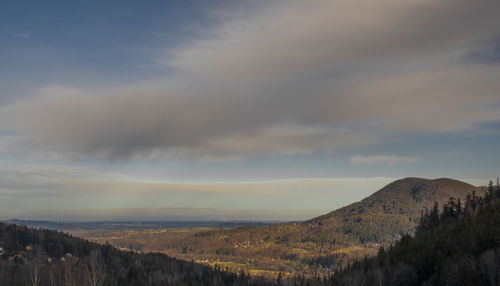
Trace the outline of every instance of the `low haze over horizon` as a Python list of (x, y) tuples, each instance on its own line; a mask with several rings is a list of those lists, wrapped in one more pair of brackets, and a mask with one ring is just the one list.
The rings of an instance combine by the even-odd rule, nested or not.
[(320, 215), (368, 196), (390, 182), (404, 177), (453, 178), (481, 186), (500, 174), (500, 161), (496, 159), (500, 138), (500, 1), (435, 0), (376, 0), (357, 3), (348, 0), (328, 1), (114, 1), (5, 1), (0, 7), (0, 219), (15, 218), (59, 220), (301, 220)]

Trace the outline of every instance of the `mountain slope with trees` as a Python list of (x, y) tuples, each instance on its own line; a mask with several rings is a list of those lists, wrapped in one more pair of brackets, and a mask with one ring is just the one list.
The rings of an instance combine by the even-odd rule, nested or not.
[(394, 182), (386, 186), (372, 195), (358, 202), (305, 222), (303, 226), (312, 230), (307, 237), (316, 241), (316, 234), (323, 235), (330, 233), (333, 239), (338, 242), (373, 242), (382, 243), (395, 241), (405, 234), (413, 232), (423, 211), (431, 209), (436, 202), (441, 205), (447, 202), (450, 197), (463, 200), (470, 192), (484, 193), (484, 190), (463, 182), (446, 178), (434, 179), (434, 180), (418, 178), (405, 178)]
[(437, 203), (429, 212), (423, 215), (414, 237), (407, 235), (400, 241), (388, 249), (381, 248), (376, 257), (364, 259), (353, 264), (349, 267), (333, 276), (329, 281), (329, 285), (459, 285), (500, 285), (500, 186), (494, 187), (491, 183), (484, 198), (473, 192), (462, 202), (452, 198), (440, 209)]

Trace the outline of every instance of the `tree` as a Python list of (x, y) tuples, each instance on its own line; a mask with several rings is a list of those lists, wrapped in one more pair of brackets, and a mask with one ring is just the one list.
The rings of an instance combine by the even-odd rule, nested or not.
[(63, 274), (64, 286), (76, 286), (78, 285), (77, 281), (79, 280), (77, 276), (78, 274), (78, 270), (73, 259), (69, 257), (65, 259), (63, 266)]
[(41, 263), (37, 260), (39, 259), (35, 259), (29, 263), (29, 274), (28, 285), (33, 286), (38, 286), (40, 283), (40, 273)]
[(86, 278), (89, 286), (101, 286), (104, 284), (106, 275), (102, 261), (102, 258), (98, 250), (94, 250), (88, 258), (86, 265)]

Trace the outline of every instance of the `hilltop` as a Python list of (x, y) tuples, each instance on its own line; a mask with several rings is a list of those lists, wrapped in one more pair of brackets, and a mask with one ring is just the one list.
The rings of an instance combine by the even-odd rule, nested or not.
[(432, 179), (414, 178), (405, 178), (391, 183), (372, 195), (360, 201), (305, 222), (302, 226), (313, 231), (306, 236), (314, 241), (316, 233), (323, 235), (333, 232), (337, 242), (374, 242), (378, 243), (393, 242), (405, 234), (412, 234), (423, 212), (431, 209), (436, 202), (441, 206), (452, 197), (463, 201), (468, 193), (475, 191), (479, 193), (484, 193), (484, 189), (473, 186), (464, 182), (447, 178)]
[[(245, 226), (228, 229), (220, 229), (198, 232), (176, 233), (156, 233), (152, 235), (137, 236), (133, 239), (126, 235), (112, 243), (122, 246), (133, 245), (147, 251), (158, 251), (180, 258), (216, 263), (226, 266), (235, 271), (244, 270), (261, 274), (265, 270), (308, 273), (313, 273), (322, 267), (342, 260), (345, 264), (348, 259), (375, 254), (379, 246), (392, 244), (406, 234), (413, 234), (423, 212), (432, 208), (435, 202), (441, 205), (448, 201), (450, 197), (463, 200), (467, 194), (475, 191), (481, 195), (485, 190), (457, 180), (443, 178), (439, 179), (405, 178), (391, 183), (372, 195), (360, 201), (318, 217), (302, 222), (279, 223), (261, 227)], [(96, 240), (107, 239), (105, 234)]]

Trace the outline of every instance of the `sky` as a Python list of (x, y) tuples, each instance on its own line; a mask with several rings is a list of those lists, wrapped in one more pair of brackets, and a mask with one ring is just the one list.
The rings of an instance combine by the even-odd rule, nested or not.
[(390, 182), (403, 177), (449, 177), (480, 185), (500, 175), (500, 161), (496, 158), (500, 143), (500, 2), (492, 0), (471, 1), (467, 0), (273, 1), (159, 1), (20, 1), (0, 2), (0, 218), (67, 220), (301, 220), (317, 216), (368, 196)]

